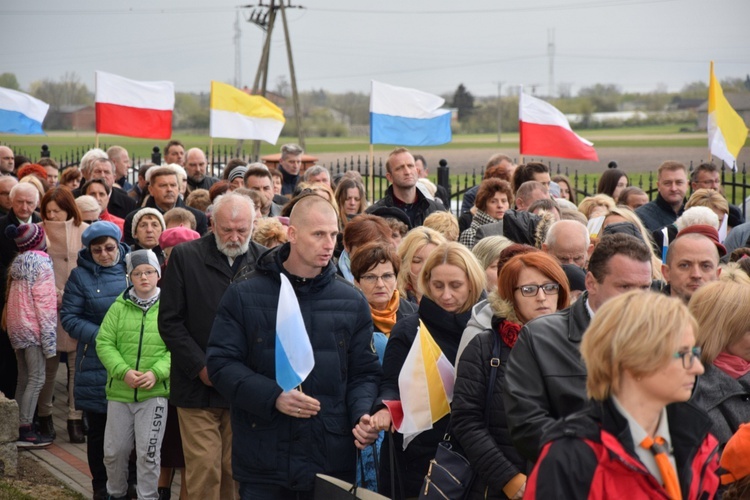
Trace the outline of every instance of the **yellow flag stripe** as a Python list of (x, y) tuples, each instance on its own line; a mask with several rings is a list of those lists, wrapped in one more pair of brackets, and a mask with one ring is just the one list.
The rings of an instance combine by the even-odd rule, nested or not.
[(429, 397), (433, 423), (437, 421), (444, 416), (450, 413), (450, 404), (447, 397), (437, 365), (438, 359), (442, 354), (441, 350), (430, 334), (423, 322), (420, 321), (421, 334), (420, 337), (426, 377), (428, 384)]
[(736, 158), (746, 141), (748, 134), (748, 130), (742, 118), (731, 106), (724, 94), (719, 82), (714, 74), (713, 63), (711, 61), (710, 74), (708, 109), (709, 114), (714, 113), (717, 125), (720, 130), (726, 144), (728, 151)]
[(230, 85), (215, 81), (211, 81), (211, 86), (210, 109), (233, 112), (252, 117), (275, 119), (283, 123), (285, 120), (282, 110), (269, 100), (261, 96), (256, 96), (250, 95)]

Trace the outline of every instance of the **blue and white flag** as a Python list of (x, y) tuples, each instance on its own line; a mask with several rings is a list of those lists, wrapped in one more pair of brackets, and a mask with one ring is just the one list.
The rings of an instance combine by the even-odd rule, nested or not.
[(309, 339), (296, 295), (290, 282), (285, 275), (280, 273), (281, 283), (277, 310), (275, 351), (276, 377), (278, 385), (285, 391), (289, 391), (300, 385), (311, 372), (315, 364), (313, 350)]
[(414, 89), (394, 86), (372, 80), (370, 111), (370, 144), (387, 144), (409, 146), (430, 146), (448, 143), (452, 140), (450, 110), (440, 109), (446, 101), (441, 97)]
[(27, 94), (6, 88), (0, 88), (0, 132), (23, 135), (44, 134), (42, 128), (42, 124), (50, 105)]

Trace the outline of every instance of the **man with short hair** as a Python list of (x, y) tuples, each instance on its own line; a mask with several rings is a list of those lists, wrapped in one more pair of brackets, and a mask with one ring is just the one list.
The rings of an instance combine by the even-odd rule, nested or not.
[(592, 254), (585, 280), (586, 292), (569, 308), (536, 319), (523, 326), (506, 365), (506, 380), (503, 398), (507, 421), (512, 441), (521, 455), (533, 462), (537, 460), (545, 428), (553, 422), (584, 408), (588, 400), (586, 393), (586, 370), (580, 356), (579, 348), (584, 333), (596, 311), (609, 299), (631, 290), (649, 291), (651, 284), (651, 249), (636, 237), (624, 234), (603, 235)]
[[(355, 439), (360, 448), (372, 443), (378, 434), (371, 432), (369, 411), (377, 395), (380, 370), (377, 354), (371, 346), (372, 318), (366, 299), (351, 284), (339, 278), (332, 260), (338, 233), (338, 218), (331, 204), (321, 197), (309, 196), (300, 200), (292, 210), (288, 232), (289, 241), (264, 254), (259, 260), (254, 273), (229, 287), (219, 307), (208, 344), (208, 370), (211, 381), (231, 402), (233, 431), (233, 473), (240, 486), (241, 497), (259, 499), (312, 498), (316, 472), (332, 475), (355, 482)], [(277, 315), (282, 275), (291, 283), (315, 358), (315, 365), (298, 390), (283, 391), (277, 382), (274, 358)]]
[(261, 212), (264, 217), (275, 217), (281, 215), (282, 207), (273, 202), (274, 193), (273, 191), (272, 176), (270, 172), (266, 167), (259, 164), (251, 164), (245, 173), (244, 178), (244, 183), (246, 188), (259, 192), (267, 201), (261, 208)]
[[(724, 197), (720, 176), (720, 170), (718, 166), (712, 163), (700, 163), (691, 174), (691, 187), (693, 191), (700, 189), (710, 189), (718, 192)], [(729, 211), (727, 224), (730, 230), (745, 222), (745, 219), (740, 208), (729, 203)]]
[(550, 197), (548, 189), (545, 185), (537, 181), (530, 180), (523, 183), (516, 191), (516, 196), (515, 203), (517, 211), (528, 211), (529, 208), (535, 201), (543, 199), (549, 199)]
[(38, 164), (43, 167), (47, 175), (47, 183), (50, 188), (57, 187), (59, 179), (59, 167), (57, 162), (53, 159), (48, 157), (43, 158), (39, 159)]
[(195, 240), (173, 247), (161, 284), (162, 294), (158, 321), (160, 333), (172, 356), (170, 403), (176, 407), (180, 422), (185, 463), (185, 481), (189, 498), (219, 500), (236, 498), (235, 484), (232, 475), (232, 426), (230, 420), (229, 401), (214, 388), (206, 368), (206, 349), (215, 315), (224, 292), (236, 276), (252, 270), (265, 248), (251, 241), (255, 210), (251, 198), (234, 193), (228, 193), (215, 199), (213, 218), (214, 232)]
[(198, 148), (192, 148), (188, 150), (184, 166), (187, 173), (187, 192), (189, 193), (197, 189), (204, 189), (208, 190), (214, 184), (220, 180), (218, 178), (206, 175), (207, 165), (207, 160), (204, 152)]
[(107, 149), (107, 155), (114, 166), (114, 175), (116, 184), (126, 192), (130, 191), (134, 187), (128, 180), (129, 171), (132, 164), (127, 150), (120, 146), (114, 145)]
[(548, 189), (549, 189), (551, 182), (549, 167), (543, 163), (537, 162), (530, 162), (519, 166), (514, 170), (512, 186), (515, 192), (519, 190), (521, 185), (526, 182), (533, 180), (542, 184)]
[(657, 184), (658, 194), (656, 199), (636, 209), (636, 213), (649, 231), (653, 232), (671, 224), (684, 212), (685, 197), (688, 188), (687, 175), (687, 169), (684, 164), (674, 161), (665, 161), (659, 166), (657, 176)]
[(14, 170), (15, 166), (15, 156), (13, 152), (9, 147), (5, 146), (0, 146), (0, 176), (9, 176), (13, 175)]
[(181, 141), (172, 139), (168, 142), (164, 151), (163, 163), (167, 165), (172, 164), (177, 164), (183, 167), (185, 166), (185, 149), (183, 144)]
[(668, 285), (668, 292), (671, 296), (680, 298), (687, 304), (694, 293), (701, 287), (710, 282), (718, 280), (721, 272), (719, 265), (720, 257), (726, 254), (726, 250), (719, 240), (718, 232), (715, 228), (705, 225), (694, 225), (683, 229), (669, 245), (666, 257), (666, 263), (662, 265), (662, 274)]
[(281, 150), (281, 156), (279, 161), (278, 168), (283, 177), (281, 195), (291, 195), (294, 191), (300, 178), (300, 172), (302, 165), (302, 157), (304, 150), (297, 144), (290, 143), (282, 145)]
[[(184, 201), (179, 195), (179, 189), (178, 178), (175, 170), (167, 166), (153, 167), (149, 170), (149, 180), (148, 189), (150, 196), (147, 201), (145, 206), (156, 209), (163, 214), (169, 210), (177, 206), (190, 211), (196, 217), (196, 231), (203, 235), (208, 231), (207, 219), (205, 213), (199, 210), (186, 206)], [(133, 217), (138, 210), (136, 209), (127, 215), (125, 219), (124, 230), (124, 242), (130, 245), (134, 243), (132, 236), (132, 223)]]
[(586, 226), (575, 220), (559, 220), (550, 226), (541, 249), (556, 259), (561, 265), (568, 264), (574, 264), (583, 269), (586, 269), (587, 265), (588, 256), (593, 248), (593, 244), (591, 244), (589, 232)]
[[(415, 164), (417, 168), (418, 178), (429, 178), (428, 166), (424, 155), (414, 154)], [(449, 208), (450, 206), (450, 194), (447, 189), (439, 184), (436, 184), (436, 191), (435, 196), (442, 201), (444, 207)]]
[(417, 187), (417, 172), (413, 156), (408, 149), (401, 147), (393, 150), (389, 155), (386, 165), (386, 177), (391, 184), (388, 188), (383, 198), (372, 205), (365, 212), (370, 213), (378, 207), (395, 207), (405, 211), (413, 227), (421, 226), (428, 215), (442, 209), (435, 201), (426, 197)]
[(11, 211), (12, 205), (10, 198), (10, 192), (13, 187), (18, 184), (18, 180), (14, 177), (9, 175), (0, 176), (0, 217), (7, 215)]
[[(108, 208), (109, 212), (116, 217), (123, 219), (130, 213), (137, 208), (136, 202), (122, 189), (115, 184), (115, 174), (114, 165), (110, 159), (106, 156), (102, 157), (96, 157), (92, 158), (88, 164), (88, 173), (87, 180), (98, 179), (102, 179), (110, 187), (111, 191)], [(79, 189), (77, 194), (81, 194)]]
[(305, 182), (312, 183), (318, 182), (326, 184), (330, 187), (331, 185), (330, 173), (328, 171), (324, 166), (319, 165), (315, 165), (306, 170), (303, 177)]

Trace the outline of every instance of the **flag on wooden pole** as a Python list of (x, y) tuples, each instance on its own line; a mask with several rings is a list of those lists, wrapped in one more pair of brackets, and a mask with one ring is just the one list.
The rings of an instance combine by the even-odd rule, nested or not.
[(175, 100), (174, 83), (166, 81), (138, 81), (96, 70), (96, 89), (95, 98), (96, 120), (96, 133), (143, 138), (170, 139), (172, 131), (172, 117)]

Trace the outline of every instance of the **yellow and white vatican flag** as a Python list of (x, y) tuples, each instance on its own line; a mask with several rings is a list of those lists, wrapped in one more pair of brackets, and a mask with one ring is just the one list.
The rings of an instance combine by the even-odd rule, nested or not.
[(724, 161), (726, 165), (736, 171), (736, 159), (748, 136), (748, 129), (740, 115), (733, 109), (724, 95), (719, 82), (716, 78), (712, 61), (710, 65), (710, 78), (708, 96), (708, 120), (707, 124), (708, 132), (709, 150), (712, 155)]
[(248, 94), (230, 85), (215, 81), (211, 81), (210, 110), (210, 137), (237, 139), (260, 140), (275, 144), (285, 123), (283, 112), (279, 107), (264, 97)]

